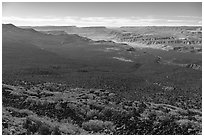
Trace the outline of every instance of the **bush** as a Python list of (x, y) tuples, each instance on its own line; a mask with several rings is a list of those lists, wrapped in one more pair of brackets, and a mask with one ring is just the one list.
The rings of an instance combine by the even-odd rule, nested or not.
[(118, 119), (119, 116), (117, 115), (120, 115), (120, 112), (114, 108), (112, 107), (105, 107), (100, 113), (99, 115), (100, 119), (107, 120), (107, 121), (111, 121), (117, 119)]
[(50, 127), (46, 124), (43, 123), (39, 128), (38, 131), (40, 135), (50, 135), (51, 133)]
[[(76, 125), (69, 123), (59, 123), (59, 127), (60, 128), (56, 129), (60, 131), (57, 131), (58, 135), (60, 133), (62, 135), (71, 135), (82, 134), (86, 134), (86, 132), (82, 129), (80, 128)], [(52, 133), (56, 135), (56, 132), (55, 132)]]
[(24, 124), (24, 128), (27, 129), (27, 134), (37, 134), (35, 133), (42, 135), (49, 135), (53, 132), (55, 135), (57, 131), (58, 130), (54, 128), (58, 128), (58, 123), (54, 121), (52, 121), (47, 117), (39, 117), (35, 115), (31, 115), (33, 116), (28, 116), (26, 119), (26, 120)]
[(103, 124), (104, 126), (103, 121), (99, 120), (91, 120), (82, 124), (82, 128), (88, 131), (92, 131), (96, 132), (101, 131), (104, 127), (103, 128)]
[(97, 116), (98, 116), (99, 112), (98, 110), (94, 109), (89, 111), (88, 111), (86, 115), (87, 120), (88, 119), (91, 119)]
[(105, 129), (107, 129), (111, 131), (113, 131), (115, 128), (114, 124), (112, 123), (114, 122), (109, 121), (105, 121), (104, 124)]
[(106, 107), (100, 112), (103, 114), (104, 118), (111, 120), (111, 119), (113, 115), (113, 108), (107, 107)]
[(82, 124), (83, 129), (88, 130), (86, 131), (91, 131), (98, 132), (104, 130), (104, 129), (111, 130), (111, 131), (114, 130), (114, 126), (112, 122), (108, 121), (102, 122), (104, 121), (98, 120), (89, 120), (89, 121)]

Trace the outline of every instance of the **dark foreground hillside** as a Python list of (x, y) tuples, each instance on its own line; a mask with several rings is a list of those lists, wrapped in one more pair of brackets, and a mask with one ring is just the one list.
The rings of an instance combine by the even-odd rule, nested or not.
[(130, 135), (135, 134), (144, 135), (152, 135), (156, 134), (163, 135), (176, 135), (174, 134), (190, 135), (201, 134), (202, 120), (202, 112), (197, 109), (184, 109), (175, 106), (164, 104), (157, 104), (149, 102), (131, 101), (124, 99), (119, 99), (117, 95), (106, 90), (100, 89), (67, 88), (69, 85), (53, 83), (45, 83), (36, 85), (32, 85), (26, 82), (25, 81), (23, 86), (15, 86), (3, 84), (2, 91), (2, 99), (3, 103), (2, 114), (2, 131), (4, 135), (8, 135), (13, 134), (18, 135), (33, 134), (37, 135), (39, 134), (46, 135), (53, 134), (58, 135), (69, 134), (73, 135), (78, 134), (99, 134)]

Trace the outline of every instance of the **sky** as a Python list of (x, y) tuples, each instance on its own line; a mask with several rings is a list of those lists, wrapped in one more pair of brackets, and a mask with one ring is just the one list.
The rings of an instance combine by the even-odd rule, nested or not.
[(110, 2), (103, 2), (105, 3), (97, 2), (85, 2), (87, 3), (79, 2), (75, 3), (67, 2), (43, 2), (45, 3), (39, 2), (34, 3), (32, 2), (17, 2), (19, 3), (11, 2), (3, 2), (2, 7), (2, 21), (4, 24), (11, 23), (17, 26), (42, 26), (46, 25), (65, 26), (77, 26), (81, 27), (88, 26), (105, 26), (109, 27), (132, 26), (171, 26), (202, 25), (202, 3), (200, 2), (149, 2)]

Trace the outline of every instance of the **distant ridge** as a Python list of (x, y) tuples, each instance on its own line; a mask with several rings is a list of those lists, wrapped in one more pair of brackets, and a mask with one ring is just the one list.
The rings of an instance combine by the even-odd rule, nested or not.
[(17, 28), (15, 25), (11, 24), (2, 24), (2, 28), (10, 29), (13, 28)]
[[(33, 28), (20, 28), (12, 24), (2, 24), (2, 29), (3, 29), (3, 31), (7, 32), (6, 31), (9, 31), (9, 30), (16, 30), (16, 31), (30, 31), (30, 32), (39, 32), (33, 29)], [(39, 33), (40, 33), (40, 32)]]
[(35, 27), (78, 27), (73, 25), (74, 26), (58, 26), (50, 25), (46, 25), (44, 26), (17, 26), (19, 27), (23, 27), (21, 28), (28, 27), (32, 27), (30, 28)]
[(179, 26), (122, 26), (117, 28), (131, 28), (144, 27), (203, 27), (200, 25), (188, 25), (186, 26), (183, 25)]
[(16, 26), (10, 23), (11, 24), (1, 24), (4, 26), (9, 26), (16, 27)]
[(80, 27), (83, 28), (97, 28), (95, 29), (100, 28), (107, 28), (104, 26), (91, 26), (87, 27)]

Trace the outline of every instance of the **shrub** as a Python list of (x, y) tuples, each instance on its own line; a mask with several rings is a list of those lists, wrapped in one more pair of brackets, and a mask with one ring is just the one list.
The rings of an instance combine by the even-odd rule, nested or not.
[(31, 111), (27, 109), (22, 109), (20, 110), (19, 111), (19, 112), (25, 114), (29, 115), (33, 115), (34, 113)]
[(84, 122), (82, 125), (83, 129), (88, 130), (86, 131), (91, 131), (98, 132), (103, 130), (106, 129), (110, 131), (113, 131), (114, 129), (114, 124), (112, 122), (108, 121), (102, 122), (104, 121), (98, 120), (89, 120), (88, 122)]
[(39, 134), (44, 135), (49, 135), (53, 132), (54, 128), (58, 125), (58, 123), (54, 121), (52, 121), (47, 117), (39, 117), (36, 115), (31, 115), (33, 116), (29, 116), (27, 117), (23, 127), (27, 129), (28, 133), (26, 134), (37, 134), (35, 133)]
[(107, 107), (105, 107), (101, 112), (104, 117), (105, 118), (110, 120), (113, 115), (113, 108)]
[(38, 132), (39, 132), (40, 135), (47, 135), (51, 134), (51, 132), (50, 127), (46, 124), (43, 123), (39, 128)]
[(109, 130), (112, 131), (116, 128), (115, 127), (113, 123), (114, 122), (109, 121), (105, 121), (104, 124), (104, 128)]
[(95, 109), (100, 111), (100, 110), (104, 109), (105, 106), (96, 102), (97, 101), (89, 101), (88, 104), (90, 107), (90, 109)]
[(50, 134), (55, 135), (61, 135), (59, 128), (59, 126), (55, 126), (54, 128), (53, 126), (52, 133)]
[(59, 124), (59, 128), (60, 134), (65, 135), (70, 135), (83, 134), (84, 131), (75, 125), (74, 125), (70, 123), (61, 123), (63, 124)]
[(120, 116), (122, 112), (112, 107), (105, 107), (99, 114), (100, 119), (107, 120), (107, 121), (111, 121), (119, 118), (119, 114)]
[(98, 110), (94, 109), (89, 111), (88, 111), (86, 115), (87, 120), (88, 119), (91, 119), (95, 117), (96, 116), (98, 116), (99, 112)]
[(2, 131), (2, 135), (10, 135), (11, 134), (9, 130), (7, 128), (3, 128)]
[(147, 106), (145, 106), (147, 105), (143, 102), (139, 104), (138, 107), (138, 113), (140, 113), (140, 114), (144, 112)]
[(104, 124), (103, 121), (99, 120), (91, 120), (82, 124), (82, 128), (88, 131), (92, 131), (96, 132), (100, 131), (104, 128)]

